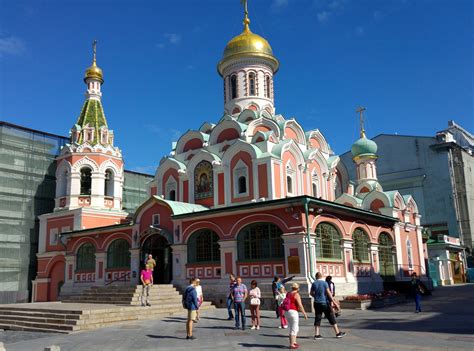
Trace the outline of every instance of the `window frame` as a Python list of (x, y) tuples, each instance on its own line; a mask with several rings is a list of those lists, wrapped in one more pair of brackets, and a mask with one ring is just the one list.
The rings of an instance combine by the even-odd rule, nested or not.
[(95, 271), (96, 267), (96, 249), (93, 243), (89, 242), (84, 242), (78, 249), (76, 255), (76, 267), (75, 272), (90, 272)]
[[(81, 168), (79, 172), (80, 174), (80, 195), (83, 196), (90, 196), (92, 193), (92, 168), (88, 166), (85, 166)], [(88, 169), (90, 176), (89, 175), (88, 185), (88, 191), (84, 191), (82, 190), (86, 189), (86, 185), (83, 184), (86, 182), (86, 179), (83, 179), (83, 172), (87, 171)]]
[[(269, 222), (257, 222), (248, 225), (241, 229), (237, 236), (238, 262), (264, 261), (278, 261), (285, 258), (285, 253), (282, 236), (283, 232), (276, 224)], [(260, 233), (256, 230), (261, 230), (266, 228), (266, 232)]]
[(219, 242), (220, 238), (216, 232), (207, 228), (197, 230), (197, 231), (191, 234), (187, 242), (187, 249), (188, 255), (187, 259), (188, 263), (193, 264), (221, 264), (221, 255)]
[[(367, 233), (364, 229), (358, 227), (354, 229), (352, 237), (353, 241), (353, 257), (354, 261), (361, 263), (370, 263), (370, 256), (369, 252), (370, 244), (370, 239)], [(360, 255), (367, 256), (361, 258)]]
[[(342, 249), (341, 244), (342, 236), (337, 227), (332, 224), (328, 222), (320, 222), (317, 226), (315, 231), (316, 241), (316, 258), (325, 261), (327, 260), (332, 261), (338, 261), (338, 262), (343, 260)], [(322, 232), (323, 228), (334, 229), (330, 232)], [(337, 251), (340, 255), (335, 255)], [(322, 237), (326, 235), (326, 238)]]
[[(130, 245), (127, 239), (119, 238), (112, 241), (109, 245), (107, 249), (106, 255), (107, 255), (106, 269), (126, 269), (131, 267), (130, 256), (131, 256), (130, 251)], [(115, 248), (115, 247), (122, 243), (126, 244), (127, 248), (126, 253), (120, 252), (118, 258), (112, 254), (118, 255), (118, 253), (114, 252), (110, 253), (114, 249), (119, 250)], [(119, 249), (122, 249), (126, 246), (124, 245)], [(114, 262), (118, 260), (120, 262)], [(124, 264), (124, 262), (128, 262)]]

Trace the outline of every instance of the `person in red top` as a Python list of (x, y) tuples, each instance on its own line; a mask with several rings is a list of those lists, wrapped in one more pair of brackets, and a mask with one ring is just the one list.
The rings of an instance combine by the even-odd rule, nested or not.
[(289, 328), (289, 349), (298, 349), (299, 345), (296, 341), (299, 328), (299, 315), (298, 311), (301, 311), (303, 314), (305, 319), (307, 319), (307, 315), (302, 304), (301, 299), (299, 292), (299, 283), (292, 283), (292, 291), (288, 292), (286, 297), (290, 299), (290, 303), (289, 310), (285, 314), (288, 322)]
[[(153, 284), (153, 272), (150, 265), (146, 265), (146, 266), (145, 270), (142, 270), (141, 273), (140, 277), (142, 284), (141, 305), (144, 306), (152, 306), (149, 302), (149, 298), (150, 288)], [(145, 305), (144, 298), (145, 296), (146, 298), (146, 303)]]

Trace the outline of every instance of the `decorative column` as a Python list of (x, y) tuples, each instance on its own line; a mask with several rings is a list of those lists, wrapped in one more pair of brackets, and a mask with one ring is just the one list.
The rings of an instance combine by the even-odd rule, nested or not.
[(96, 207), (103, 208), (104, 206), (104, 192), (105, 178), (105, 174), (97, 172), (92, 172), (91, 179), (92, 184), (91, 185), (91, 196), (90, 194), (91, 202), (91, 207)]
[(394, 226), (395, 247), (395, 251), (393, 254), (395, 257), (394, 262), (395, 262), (394, 266), (395, 270), (395, 279), (398, 280), (401, 278), (403, 279), (403, 276), (400, 276), (400, 269), (403, 269), (403, 267), (399, 267), (399, 264), (403, 263), (402, 253), (401, 251), (404, 246), (402, 245), (401, 234), (401, 227), (400, 223), (396, 223)]
[(350, 282), (352, 283), (356, 282), (353, 261), (353, 241), (344, 239), (343, 242), (343, 249), (344, 257), (343, 257), (346, 274), (346, 282)]
[[(310, 270), (309, 247), (307, 240), (306, 234), (302, 233), (294, 233), (290, 234), (283, 234), (282, 236), (284, 248), (285, 266), (286, 275), (294, 275), (296, 276), (294, 280), (307, 282), (309, 277)], [(311, 249), (314, 249), (314, 237), (311, 240)], [(312, 267), (314, 272), (316, 267)], [(315, 257), (314, 252), (312, 257)]]
[(236, 263), (238, 259), (237, 244), (237, 240), (219, 240), (218, 242), (220, 246), (221, 260), (221, 280), (227, 280), (230, 273), (234, 274), (235, 276), (239, 275)]
[(138, 285), (139, 281), (140, 269), (140, 248), (131, 248), (129, 249), (130, 253), (130, 269), (131, 273), (130, 282), (131, 286)]
[(104, 286), (105, 284), (105, 277), (106, 257), (106, 252), (99, 252), (95, 254), (96, 260), (95, 281), (95, 285), (98, 286)]
[(187, 253), (187, 244), (175, 244), (171, 245), (172, 255), (173, 283), (178, 283), (185, 284), (187, 277), (186, 273)]

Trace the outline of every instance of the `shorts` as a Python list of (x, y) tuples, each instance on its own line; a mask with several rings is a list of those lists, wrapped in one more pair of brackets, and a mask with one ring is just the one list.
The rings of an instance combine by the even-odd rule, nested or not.
[(190, 321), (195, 321), (197, 316), (197, 311), (195, 310), (188, 310), (188, 316), (187, 320)]
[(335, 325), (337, 323), (335, 317), (333, 309), (327, 304), (314, 303), (315, 315), (315, 319), (314, 326), (315, 326), (319, 327), (321, 323), (323, 313), (331, 325)]
[(299, 331), (299, 316), (298, 311), (294, 310), (290, 310), (285, 312), (285, 315), (288, 323), (289, 329), (289, 334), (292, 335), (297, 335)]

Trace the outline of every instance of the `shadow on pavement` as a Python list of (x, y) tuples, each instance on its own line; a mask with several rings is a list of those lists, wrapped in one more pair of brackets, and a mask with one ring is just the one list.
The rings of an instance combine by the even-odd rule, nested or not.
[(239, 343), (240, 346), (248, 348), (255, 348), (253, 347), (268, 349), (272, 348), (275, 349), (286, 349), (289, 347), (286, 345), (277, 345), (263, 344), (245, 343)]
[(153, 335), (147, 334), (146, 336), (150, 338), (157, 339), (174, 339), (185, 340), (185, 338), (173, 336), (157, 335)]

